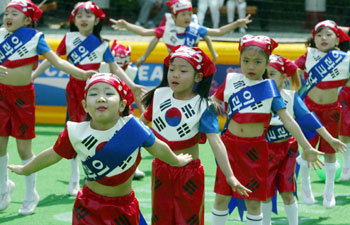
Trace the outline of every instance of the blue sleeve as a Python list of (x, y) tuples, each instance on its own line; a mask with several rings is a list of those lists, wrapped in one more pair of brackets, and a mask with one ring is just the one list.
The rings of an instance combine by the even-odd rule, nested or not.
[(199, 131), (199, 132), (204, 133), (218, 133), (219, 131), (219, 126), (217, 113), (215, 111), (213, 106), (211, 104), (203, 114), (200, 120)]
[(51, 49), (47, 42), (45, 41), (44, 36), (43, 34), (42, 34), (39, 39), (37, 47), (37, 52), (40, 56), (41, 55), (51, 50)]
[(203, 38), (204, 37), (207, 35), (207, 28), (203, 26), (200, 26), (198, 30), (199, 35)]
[(103, 60), (107, 63), (114, 62), (115, 60), (112, 54), (109, 45), (105, 52), (103, 56)]
[(272, 103), (271, 108), (274, 113), (279, 110), (282, 109), (286, 108), (286, 106), (284, 102), (282, 97), (281, 96), (277, 97), (273, 98), (273, 99)]
[(155, 136), (151, 129), (147, 127), (147, 129), (149, 129), (151, 133), (148, 138), (147, 138), (145, 142), (143, 142), (142, 147), (146, 147), (144, 148), (151, 147), (155, 142)]
[(296, 118), (299, 118), (311, 112), (309, 110), (303, 101), (301, 99), (298, 94), (294, 94), (294, 103), (293, 110)]

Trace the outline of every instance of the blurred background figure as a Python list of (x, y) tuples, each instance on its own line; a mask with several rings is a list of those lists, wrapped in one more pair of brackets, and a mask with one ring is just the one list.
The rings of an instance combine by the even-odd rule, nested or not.
[[(165, 12), (167, 12), (168, 8), (166, 4), (166, 0), (138, 0), (139, 6), (140, 4), (140, 9), (138, 19), (135, 24), (139, 26), (142, 26), (148, 28), (154, 28), (159, 25), (164, 16)], [(150, 20), (149, 18), (152, 11), (152, 10), (156, 10), (157, 11), (156, 15)]]
[[(227, 0), (226, 6), (227, 10), (227, 21), (228, 23), (232, 23), (235, 19), (235, 10), (237, 6), (237, 10), (239, 19), (245, 18), (246, 16), (246, 8), (247, 4), (245, 0)], [(246, 33), (246, 31), (244, 27), (240, 27), (239, 30), (240, 33)]]
[[(211, 18), (212, 20), (212, 24), (213, 28), (217, 28), (219, 27), (220, 19), (220, 7), (222, 6), (223, 0), (198, 0), (198, 9), (197, 14), (198, 20), (201, 25), (203, 25), (205, 16), (208, 8), (209, 6)], [(234, 20), (230, 21), (233, 22), (233, 21)]]
[(5, 8), (9, 2), (11, 0), (1, 0), (0, 3), (0, 25), (2, 25), (3, 21), (3, 17), (5, 9)]
[(305, 21), (304, 26), (303, 28), (308, 30), (313, 28), (318, 22), (325, 20), (326, 4), (326, 0), (305, 0), (305, 7), (306, 17)]

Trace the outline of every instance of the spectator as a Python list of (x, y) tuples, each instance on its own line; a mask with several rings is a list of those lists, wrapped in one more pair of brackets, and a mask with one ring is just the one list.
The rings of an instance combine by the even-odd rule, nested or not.
[[(246, 16), (246, 8), (247, 4), (245, 0), (227, 0), (226, 6), (227, 8), (227, 19), (228, 23), (232, 23), (234, 20), (235, 12), (235, 8), (237, 7), (239, 19), (247, 17)], [(246, 31), (244, 27), (240, 27), (239, 30), (240, 33), (246, 33)]]
[[(159, 25), (164, 15), (168, 8), (166, 5), (166, 0), (138, 0), (138, 2), (141, 6), (139, 14), (138, 19), (135, 24), (139, 26), (141, 26), (149, 28), (154, 28)], [(153, 8), (155, 8), (159, 9), (158, 13), (157, 14), (153, 19), (154, 20), (149, 20), (149, 17), (151, 12)]]
[(197, 14), (199, 23), (202, 25), (203, 25), (204, 20), (206, 12), (209, 5), (211, 17), (213, 26), (213, 28), (217, 28), (219, 27), (220, 17), (220, 2), (222, 2), (222, 0), (198, 0), (198, 10)]

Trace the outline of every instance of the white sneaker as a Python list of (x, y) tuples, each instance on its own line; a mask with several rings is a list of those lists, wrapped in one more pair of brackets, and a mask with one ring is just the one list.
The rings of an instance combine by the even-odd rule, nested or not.
[(315, 203), (314, 194), (313, 196), (312, 190), (308, 188), (303, 188), (305, 187), (301, 186), (301, 198), (304, 203), (308, 205), (311, 205)]
[(28, 201), (24, 201), (21, 207), (18, 212), (19, 215), (28, 215), (33, 214), (36, 207), (39, 202), (40, 198), (37, 192), (35, 190), (35, 196), (34, 200)]
[(327, 194), (325, 192), (323, 202), (323, 206), (328, 209), (334, 208), (336, 204), (335, 197), (334, 198), (334, 194), (335, 193)]
[(79, 182), (74, 182), (70, 181), (68, 187), (68, 191), (71, 196), (77, 196), (78, 191), (80, 190), (80, 186)]
[(136, 169), (134, 175), (133, 180), (138, 180), (145, 177), (145, 173), (137, 168)]
[(0, 195), (0, 211), (5, 210), (7, 208), (11, 201), (11, 195), (14, 190), (15, 186), (15, 183), (13, 181), (9, 180), (8, 179), (7, 188), (7, 192), (3, 193), (5, 194)]
[(350, 168), (345, 168), (343, 167), (342, 171), (340, 176), (342, 181), (349, 181), (350, 179)]

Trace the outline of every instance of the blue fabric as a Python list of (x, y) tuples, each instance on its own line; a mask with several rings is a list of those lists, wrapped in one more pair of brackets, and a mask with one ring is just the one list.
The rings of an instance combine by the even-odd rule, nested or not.
[(306, 114), (310, 113), (310, 111), (302, 100), (299, 96), (298, 94), (294, 94), (294, 101), (293, 110), (296, 118), (304, 116)]
[(152, 132), (151, 134), (142, 145), (142, 147), (146, 147), (144, 148), (150, 147), (154, 144), (156, 139), (154, 133), (150, 130)]
[(41, 55), (51, 50), (50, 46), (48, 44), (45, 39), (43, 34), (41, 35), (40, 35), (38, 43), (37, 48), (38, 55)]
[(207, 30), (208, 32), (207, 28), (208, 27), (200, 26), (198, 31), (199, 35), (203, 38), (204, 37), (207, 35)]
[(108, 47), (104, 53), (103, 58), (103, 60), (107, 63), (114, 62), (115, 60), (112, 54), (110, 47), (108, 45)]
[(285, 109), (286, 107), (285, 103), (284, 102), (282, 97), (280, 96), (273, 98), (271, 108), (273, 112), (276, 112), (281, 109)]
[(142, 214), (140, 210), (140, 212), (139, 225), (147, 225), (147, 223)]
[(217, 113), (215, 112), (213, 104), (207, 108), (207, 109), (203, 114), (200, 120), (199, 131), (199, 132), (204, 133), (218, 133), (219, 131), (219, 126)]
[(67, 55), (68, 61), (75, 65), (77, 65), (87, 57), (97, 48), (101, 45), (101, 41), (93, 34), (91, 34), (87, 37), (78, 45)]

